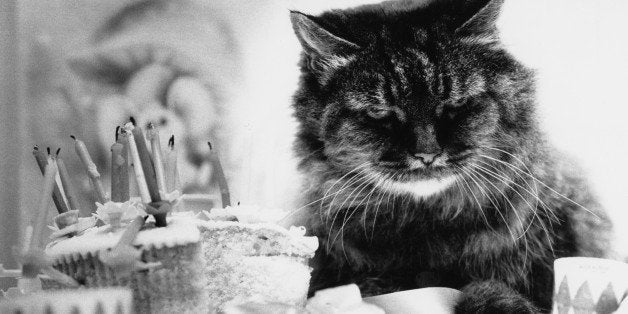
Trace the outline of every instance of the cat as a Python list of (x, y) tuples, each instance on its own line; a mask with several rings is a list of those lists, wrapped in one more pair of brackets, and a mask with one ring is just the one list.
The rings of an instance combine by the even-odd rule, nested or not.
[(299, 126), (294, 146), (300, 170), (306, 176), (304, 225), (319, 238), (321, 246), (315, 257), (311, 291), (356, 282), (365, 296), (432, 286), (451, 287), (464, 292), (455, 310), (460, 313), (542, 313), (551, 310), (553, 282), (553, 259), (569, 256), (607, 257), (612, 225), (576, 166), (549, 145), (539, 127), (535, 112), (535, 73), (516, 60), (501, 43), (496, 23), (504, 0), (437, 0), (428, 2), (401, 1), (367, 5), (347, 10), (331, 10), (315, 17), (295, 11), (290, 12), (293, 29), (303, 49), (300, 65), (301, 75), (293, 105)]

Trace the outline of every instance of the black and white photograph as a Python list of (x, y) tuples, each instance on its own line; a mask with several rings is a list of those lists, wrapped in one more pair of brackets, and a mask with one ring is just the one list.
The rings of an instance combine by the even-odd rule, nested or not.
[(595, 314), (628, 313), (628, 1), (605, 0), (1, 0), (0, 5), (0, 247), (0, 314), (246, 313), (293, 314), (403, 314), (514, 313)]

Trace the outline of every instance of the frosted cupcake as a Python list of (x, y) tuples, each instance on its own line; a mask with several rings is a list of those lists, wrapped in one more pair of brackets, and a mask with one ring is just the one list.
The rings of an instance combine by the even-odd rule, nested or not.
[[(53, 241), (46, 248), (46, 253), (53, 261), (53, 267), (73, 278), (85, 287), (109, 287), (118, 286), (127, 287), (133, 290), (133, 295), (135, 312), (144, 313), (207, 312), (211, 310), (204, 292), (204, 283), (201, 266), (203, 262), (200, 247), (200, 233), (194, 222), (189, 219), (176, 219), (170, 219), (167, 227), (157, 228), (150, 226), (140, 231), (132, 243), (133, 248), (137, 249), (137, 262), (145, 264), (152, 263), (159, 263), (160, 267), (142, 270), (138, 269), (126, 271), (109, 265), (104, 257), (117, 245), (124, 231), (123, 227), (113, 231), (110, 225), (89, 229), (79, 236)], [(57, 284), (44, 280), (44, 288), (60, 288)]]

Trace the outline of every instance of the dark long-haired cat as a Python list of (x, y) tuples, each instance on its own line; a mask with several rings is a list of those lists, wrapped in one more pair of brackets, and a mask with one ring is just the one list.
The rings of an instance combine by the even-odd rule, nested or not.
[(502, 0), (436, 0), (426, 4), (413, 5), (412, 1), (390, 2), (310, 16), (297, 12), (290, 13), (294, 29), (303, 49), (301, 83), (295, 97), (296, 116), (300, 124), (296, 146), (301, 168), (308, 178), (306, 223), (313, 234), (320, 238), (321, 248), (317, 254), (311, 290), (355, 282), (368, 295), (429, 286), (441, 286), (461, 289), (464, 295), (456, 310), (465, 313), (525, 313), (550, 310), (553, 290), (552, 260), (567, 256), (605, 256), (608, 249), (610, 223), (579, 173), (547, 145), (535, 119), (534, 74), (512, 57), (500, 43), (495, 24)]

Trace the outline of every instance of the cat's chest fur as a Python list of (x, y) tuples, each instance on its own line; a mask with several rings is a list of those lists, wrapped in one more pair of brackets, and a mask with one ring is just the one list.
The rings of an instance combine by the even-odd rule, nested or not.
[[(463, 214), (451, 219), (443, 219), (432, 215), (444, 209), (426, 204), (389, 200), (387, 204), (364, 205), (360, 208), (341, 210), (333, 217), (322, 217), (317, 214), (312, 215), (309, 225), (313, 233), (321, 239), (322, 250), (330, 252), (321, 263), (342, 270), (336, 274), (340, 282), (347, 280), (362, 283), (373, 280), (390, 282), (380, 284), (392, 290), (398, 289), (419, 288), (429, 286), (444, 286), (459, 288), (468, 282), (472, 277), (480, 275), (476, 273), (478, 269), (489, 269), (486, 265), (520, 254), (519, 246), (501, 230), (489, 229), (479, 221)], [(494, 271), (506, 274), (522, 265), (506, 265)], [(372, 290), (365, 293), (381, 293), (378, 287), (371, 287)], [(371, 206), (381, 207), (378, 213)]]

